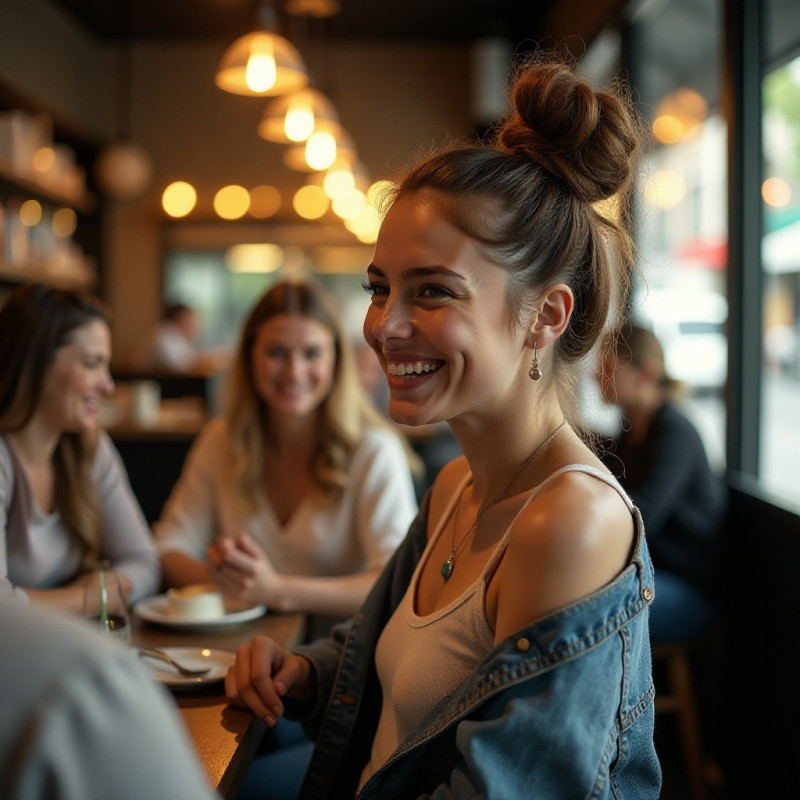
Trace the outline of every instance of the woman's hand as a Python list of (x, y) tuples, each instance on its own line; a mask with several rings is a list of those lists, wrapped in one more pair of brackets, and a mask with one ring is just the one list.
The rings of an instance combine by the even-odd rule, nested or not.
[(278, 607), (284, 576), (277, 572), (265, 552), (245, 531), (234, 537), (222, 537), (209, 547), (206, 553), (209, 575), (228, 598), (237, 603), (248, 605), (262, 603), (270, 607)]
[[(126, 602), (130, 597), (132, 589), (132, 583), (129, 577), (120, 573), (110, 570), (105, 570), (106, 581), (111, 580), (117, 580)], [(69, 585), (81, 588), (82, 590), (88, 587), (99, 589), (99, 570), (79, 576)]]
[(255, 636), (249, 645), (244, 645), (237, 648), (235, 664), (228, 669), (225, 680), (226, 698), (232, 703), (250, 710), (270, 727), (275, 725), (278, 717), (285, 711), (281, 697), (287, 696), (299, 700), (310, 700), (313, 696), (315, 685), (315, 675), (310, 663), (306, 658), (295, 655), (283, 649), (272, 639), (262, 636)]

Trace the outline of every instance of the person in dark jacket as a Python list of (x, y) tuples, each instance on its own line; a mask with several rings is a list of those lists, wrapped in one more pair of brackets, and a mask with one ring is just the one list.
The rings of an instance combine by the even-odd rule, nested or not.
[(660, 641), (692, 637), (709, 630), (717, 615), (714, 596), (719, 586), (722, 569), (719, 548), (721, 529), (726, 510), (726, 497), (723, 480), (711, 468), (699, 432), (671, 399), (678, 386), (666, 374), (663, 350), (655, 335), (643, 327), (627, 324), (599, 368), (598, 377), (605, 401), (618, 405), (622, 415), (622, 429), (603, 456), (607, 466), (616, 475), (641, 512), (645, 523), (648, 545), (656, 572), (656, 598), (651, 610), (650, 627), (653, 638)]

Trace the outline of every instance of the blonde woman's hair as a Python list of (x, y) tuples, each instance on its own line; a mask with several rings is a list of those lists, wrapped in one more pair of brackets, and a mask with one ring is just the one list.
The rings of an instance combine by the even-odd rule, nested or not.
[[(347, 486), (350, 461), (366, 427), (378, 427), (398, 432), (371, 404), (359, 379), (353, 350), (329, 295), (322, 287), (311, 281), (283, 281), (270, 288), (255, 305), (244, 323), (231, 367), (222, 392), (222, 405), (229, 432), (234, 470), (242, 490), (250, 502), (254, 502), (256, 488), (263, 474), (266, 446), (276, 440), (265, 405), (255, 390), (252, 371), (252, 350), (261, 326), (273, 317), (283, 314), (297, 314), (316, 321), (332, 334), (335, 348), (335, 362), (332, 386), (320, 409), (317, 441), (311, 465), (312, 480), (319, 495), (326, 499), (334, 499)], [(406, 446), (412, 468), (416, 467), (415, 457)]]
[[(77, 329), (95, 320), (109, 324), (109, 314), (99, 300), (77, 291), (56, 289), (45, 285), (32, 284), (20, 288), (11, 295), (0, 310), (0, 434), (14, 433), (25, 428), (33, 416), (40, 401), (45, 375), (60, 348), (70, 343)], [(55, 479), (55, 503), (63, 523), (82, 551), (82, 572), (95, 569), (100, 551), (101, 529), (99, 505), (92, 475), (92, 466), (97, 444), (97, 432), (83, 432), (62, 434), (53, 456)]]

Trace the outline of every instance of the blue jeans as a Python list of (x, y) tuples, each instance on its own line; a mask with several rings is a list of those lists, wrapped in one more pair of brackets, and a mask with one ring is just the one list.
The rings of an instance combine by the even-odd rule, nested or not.
[(258, 751), (244, 778), (236, 800), (296, 800), (311, 757), (314, 743), (306, 737), (299, 723), (280, 718), (275, 727), (267, 730)]
[(707, 596), (683, 579), (672, 573), (657, 569), (655, 573), (655, 597), (650, 607), (649, 626), (652, 641), (671, 641), (694, 638), (708, 632), (716, 622), (717, 610)]

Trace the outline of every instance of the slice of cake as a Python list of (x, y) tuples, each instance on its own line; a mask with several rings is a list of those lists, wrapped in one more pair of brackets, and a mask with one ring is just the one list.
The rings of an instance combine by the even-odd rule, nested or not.
[(193, 584), (182, 587), (169, 589), (167, 593), (167, 608), (169, 615), (179, 619), (188, 620), (201, 620), (205, 621), (219, 619), (225, 616), (226, 612), (223, 594), (212, 584)]

